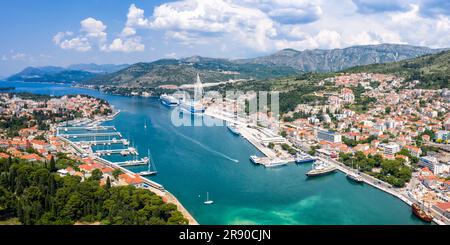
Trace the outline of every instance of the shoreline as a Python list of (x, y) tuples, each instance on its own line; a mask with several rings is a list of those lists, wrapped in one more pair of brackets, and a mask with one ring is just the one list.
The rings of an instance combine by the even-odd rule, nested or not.
[[(200, 225), (195, 219), (176, 197), (166, 189), (160, 184), (145, 177), (141, 176), (141, 180), (148, 185), (147, 189), (152, 192), (164, 199), (167, 203), (171, 203), (177, 206), (177, 210), (181, 212), (184, 218), (188, 219), (188, 225)], [(107, 160), (100, 157), (94, 157), (93, 161), (103, 164), (105, 164), (115, 169), (120, 169), (122, 172), (132, 174), (137, 174), (132, 171), (122, 166), (117, 165)], [(98, 123), (100, 124), (104, 122), (113, 120), (120, 112), (120, 110), (117, 110), (108, 115), (97, 118), (93, 120), (94, 123)], [(85, 153), (85, 151), (79, 147), (73, 142), (61, 136), (56, 136), (64, 142), (68, 144), (76, 151), (80, 153)], [(58, 126), (56, 124), (56, 129)]]
[[(364, 173), (359, 173), (362, 178), (365, 184), (367, 184), (392, 196), (397, 198), (410, 207), (413, 206), (411, 205), (417, 201), (413, 200), (410, 200), (410, 198), (404, 195), (400, 192), (394, 189), (388, 188), (390, 187), (385, 187), (380, 184), (377, 184), (377, 182), (382, 183), (387, 186), (391, 186), (389, 184), (381, 180), (377, 179), (374, 177)], [(321, 156), (318, 156), (319, 159), (326, 162), (330, 163), (337, 168), (337, 170), (345, 174), (351, 173), (353, 171), (341, 163)], [(438, 225), (445, 225), (447, 224), (438, 219), (434, 217), (433, 218), (433, 222)]]
[[(383, 183), (386, 185), (391, 186), (384, 182), (364, 173), (361, 173), (364, 182), (372, 187), (382, 191), (392, 196), (397, 198), (407, 205), (411, 207), (414, 201), (410, 200), (406, 196), (399, 192), (393, 189), (386, 187), (384, 187), (380, 184), (375, 183), (378, 182)], [(334, 160), (328, 159), (318, 155), (318, 158), (322, 160), (330, 163), (338, 169), (341, 173), (347, 174), (352, 171), (341, 163)], [(265, 147), (260, 145), (258, 142), (253, 142), (253, 140), (250, 133), (244, 130), (244, 134), (241, 132), (242, 137), (245, 139), (262, 153), (268, 157), (268, 155), (264, 153)], [(205, 115), (218, 119), (228, 122), (235, 123), (242, 125), (243, 123), (212, 112), (205, 111)], [(433, 218), (433, 222), (438, 225), (446, 225), (446, 223), (434, 217)]]

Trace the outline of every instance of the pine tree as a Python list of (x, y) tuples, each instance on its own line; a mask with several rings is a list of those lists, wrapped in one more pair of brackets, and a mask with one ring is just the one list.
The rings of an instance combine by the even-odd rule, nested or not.
[(50, 171), (52, 172), (56, 172), (57, 168), (56, 170), (56, 165), (53, 155), (50, 160)]
[(108, 176), (106, 181), (106, 185), (105, 186), (108, 191), (111, 187), (111, 182), (109, 176)]

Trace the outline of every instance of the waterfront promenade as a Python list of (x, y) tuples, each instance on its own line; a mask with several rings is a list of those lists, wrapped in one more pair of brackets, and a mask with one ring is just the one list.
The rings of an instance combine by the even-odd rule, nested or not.
[[(406, 190), (404, 188), (396, 189), (391, 185), (374, 177), (364, 173), (359, 173), (365, 183), (370, 185), (387, 193), (401, 200), (410, 206), (417, 201), (413, 199), (406, 194)], [(355, 170), (347, 166), (340, 162), (325, 156), (319, 156), (318, 158), (321, 160), (331, 164), (337, 168), (337, 169), (345, 174), (353, 173)], [(433, 220), (436, 224), (443, 225), (450, 225), (450, 221), (435, 210), (433, 208)]]

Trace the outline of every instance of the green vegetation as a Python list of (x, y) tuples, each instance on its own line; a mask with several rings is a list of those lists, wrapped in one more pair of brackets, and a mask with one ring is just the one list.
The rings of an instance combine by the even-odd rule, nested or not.
[(155, 88), (160, 85), (172, 84), (176, 85), (191, 84), (196, 81), (196, 76), (198, 73), (204, 83), (210, 83), (223, 82), (232, 79), (256, 79), (258, 80), (292, 75), (300, 73), (296, 69), (284, 66), (244, 63), (237, 63), (222, 59), (217, 59), (198, 57), (193, 57), (180, 60), (170, 59), (164, 59), (149, 63), (137, 63), (127, 68), (114, 73), (96, 77), (82, 82), (86, 84), (114, 86), (122, 87), (137, 88), (143, 87), (150, 88)]
[(359, 141), (353, 139), (349, 139), (345, 137), (342, 138), (343, 143), (350, 147), (354, 147), (359, 144), (364, 144), (371, 143), (372, 141), (377, 139), (377, 137), (372, 135), (370, 135), (367, 139), (363, 140), (359, 140)]
[(284, 144), (281, 144), (282, 149), (288, 152), (292, 155), (294, 155), (298, 152), (297, 151), (287, 144), (286, 143), (282, 143)]
[[(350, 154), (340, 153), (339, 156), (340, 161), (346, 165), (371, 175), (383, 181), (387, 182), (395, 187), (403, 187), (411, 178), (412, 172), (411, 168), (404, 165), (404, 159), (399, 159), (391, 160), (385, 159), (380, 155), (370, 155), (366, 157), (362, 152), (357, 152), (354, 154)], [(375, 168), (380, 168), (381, 170), (379, 173), (372, 170)]]
[(380, 64), (376, 64), (364, 66), (360, 66), (348, 69), (346, 72), (370, 72), (377, 73), (394, 74), (405, 77), (407, 82), (418, 80), (421, 82), (416, 87), (431, 89), (450, 88), (450, 68), (449, 64), (450, 56), (450, 51), (444, 51), (436, 54), (427, 55), (412, 59), (392, 63)]
[(98, 173), (82, 182), (80, 177), (72, 176), (61, 177), (46, 168), (43, 163), (28, 164), (17, 159), (0, 159), (0, 219), (7, 223), (16, 220), (25, 225), (36, 224), (45, 224), (68, 225), (77, 222), (100, 222), (104, 224), (146, 225), (161, 224), (188, 224), (186, 220), (173, 204), (164, 203), (160, 197), (150, 191), (129, 186), (115, 187), (107, 186), (103, 187), (99, 186)]

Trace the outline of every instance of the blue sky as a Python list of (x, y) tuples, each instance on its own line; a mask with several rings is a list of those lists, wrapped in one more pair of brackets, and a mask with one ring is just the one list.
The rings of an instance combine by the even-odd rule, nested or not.
[(151, 61), (161, 58), (174, 58), (198, 55), (214, 57), (237, 58), (251, 57), (268, 54), (284, 48), (293, 48), (299, 50), (321, 48), (325, 49), (345, 47), (355, 45), (386, 43), (400, 43), (433, 47), (450, 47), (450, 1), (446, 0), (308, 0), (190, 0), (168, 1), (133, 0), (17, 0), (0, 2), (0, 76), (7, 76), (28, 66), (39, 66), (52, 65), (65, 66), (77, 63), (132, 63), (142, 61)]

